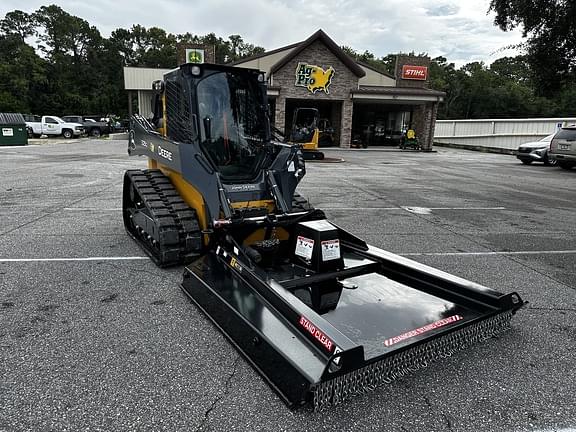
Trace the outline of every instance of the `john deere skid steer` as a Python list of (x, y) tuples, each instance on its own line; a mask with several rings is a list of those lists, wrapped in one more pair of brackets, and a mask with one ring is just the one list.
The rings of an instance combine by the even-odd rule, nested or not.
[(301, 149), (304, 160), (324, 160), (325, 156), (319, 149), (319, 145), (321, 133), (319, 126), (319, 116), (317, 108), (296, 108), (293, 113), (292, 126), (288, 134), (286, 134), (279, 129), (271, 126), (272, 139), (281, 142), (291, 144), (297, 144)]
[(293, 120), (290, 135), (288, 141), (292, 143), (296, 143), (300, 145), (303, 155), (305, 160), (323, 160), (325, 156), (324, 153), (318, 150), (320, 137), (319, 122), (319, 114), (317, 109), (313, 108), (295, 108), (293, 115)]
[(366, 244), (363, 240), (329, 222), (322, 211), (313, 208), (295, 192), (306, 171), (300, 146), (271, 141), (264, 74), (256, 70), (206, 64), (186, 64), (166, 74), (163, 80), (155, 82), (156, 108), (153, 120), (133, 116), (128, 153), (149, 157), (149, 170), (128, 170), (124, 177), (123, 216), (127, 231), (159, 266), (185, 264), (182, 287), (187, 295), (226, 336), (291, 408), (310, 402), (316, 410), (324, 408), (384, 384), (508, 328), (513, 314), (524, 304), (517, 293), (503, 294)]

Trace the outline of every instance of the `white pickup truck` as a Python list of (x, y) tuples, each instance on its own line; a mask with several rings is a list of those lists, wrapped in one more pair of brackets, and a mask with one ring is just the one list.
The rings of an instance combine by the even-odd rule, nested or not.
[(85, 130), (82, 124), (76, 123), (69, 123), (56, 116), (42, 116), (41, 118), (38, 116), (25, 116), (27, 128), (33, 137), (39, 137), (42, 135), (62, 136), (67, 139), (84, 134)]

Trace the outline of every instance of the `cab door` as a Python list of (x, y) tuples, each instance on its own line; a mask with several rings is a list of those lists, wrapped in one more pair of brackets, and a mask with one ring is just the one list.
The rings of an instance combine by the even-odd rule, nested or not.
[(59, 122), (55, 119), (47, 116), (48, 117), (44, 117), (44, 119), (42, 123), (42, 132), (45, 134), (54, 135), (58, 135), (62, 133), (62, 128)]

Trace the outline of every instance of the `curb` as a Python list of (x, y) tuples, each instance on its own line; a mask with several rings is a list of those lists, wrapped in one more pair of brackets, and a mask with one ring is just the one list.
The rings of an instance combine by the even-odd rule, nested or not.
[(443, 147), (460, 149), (473, 151), (487, 153), (494, 153), (501, 154), (516, 155), (516, 150), (492, 147), (475, 146), (458, 144), (448, 143), (441, 143), (435, 142), (434, 145), (438, 147)]

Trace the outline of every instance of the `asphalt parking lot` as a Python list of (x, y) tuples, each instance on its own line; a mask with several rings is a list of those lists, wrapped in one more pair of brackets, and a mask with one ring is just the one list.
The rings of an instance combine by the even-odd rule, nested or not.
[(126, 169), (145, 168), (145, 159), (127, 157), (125, 141), (92, 140), (0, 150), (0, 431), (156, 430), (209, 431), (547, 431), (576, 428), (576, 172), (535, 165), (523, 166), (514, 157), (439, 148), (437, 153), (386, 151), (329, 151), (329, 156), (342, 156), (345, 164), (312, 163), (299, 190), (318, 208), (324, 208), (331, 219), (374, 245), (505, 292), (517, 291), (530, 303), (515, 316), (512, 330), (375, 391), (319, 414), (306, 409), (290, 411), (259, 376), (179, 289), (182, 269), (158, 270), (124, 232), (120, 211), (122, 175)]

